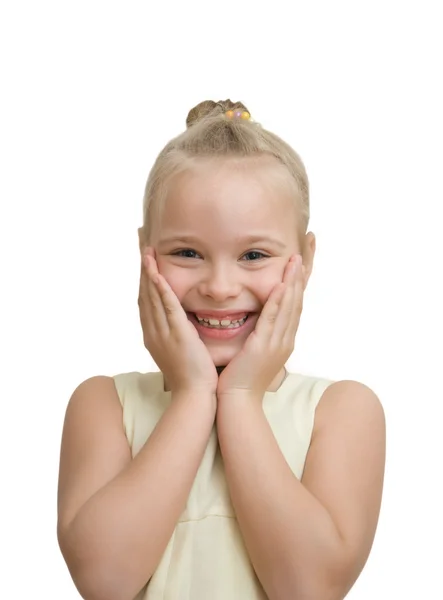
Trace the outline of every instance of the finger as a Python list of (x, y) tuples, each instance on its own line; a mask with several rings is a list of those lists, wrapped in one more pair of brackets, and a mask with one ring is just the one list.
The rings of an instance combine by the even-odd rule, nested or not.
[(304, 289), (304, 274), (305, 272), (301, 256), (299, 256), (296, 268), (292, 282), (294, 294), (293, 303), (293, 308), (295, 312), (300, 313), (302, 309), (303, 305)]
[(265, 313), (271, 318), (272, 326), (267, 332), (269, 342), (275, 345), (292, 345), (298, 326), (299, 316), (294, 307), (295, 289), (295, 285), (298, 277), (298, 273), (300, 266), (300, 259), (297, 255), (293, 255), (288, 262), (284, 270), (282, 286), (278, 301), (273, 307), (272, 311)]
[(159, 292), (158, 285), (154, 282), (159, 276), (157, 264), (151, 253), (148, 251), (143, 255), (144, 271), (141, 275), (141, 290), (143, 294), (143, 298), (146, 304), (144, 309), (147, 314), (148, 321), (154, 329), (154, 333), (164, 335), (169, 332), (168, 322), (164, 308), (162, 298)]
[(142, 257), (141, 263), (138, 300), (139, 314), (143, 333), (143, 337), (145, 345), (148, 348), (150, 340), (156, 332), (152, 319), (152, 312), (149, 307), (148, 280)]
[(269, 339), (273, 337), (283, 337), (282, 333), (288, 326), (288, 317), (287, 313), (292, 305), (291, 297), (293, 288), (293, 282), (296, 270), (297, 259), (297, 255), (292, 255), (284, 270), (282, 282), (275, 287), (269, 297), (260, 316), (256, 326), (256, 331), (262, 335), (266, 335)]
[(276, 319), (278, 315), (280, 303), (282, 300), (285, 289), (285, 283), (279, 283), (274, 287), (265, 304), (258, 319), (255, 329), (257, 335), (261, 336), (263, 339), (268, 340), (271, 338), (274, 328)]
[[(293, 268), (296, 255), (292, 255), (284, 270), (282, 282), (274, 287), (264, 307), (260, 316), (263, 316), (262, 321), (267, 321), (267, 323), (260, 323), (260, 317), (257, 323), (256, 332), (259, 328), (259, 324), (262, 325), (262, 333), (267, 332), (269, 336), (275, 329), (275, 323), (280, 312), (281, 303), (283, 302), (288, 285), (288, 281), (290, 281), (293, 273)], [(272, 328), (273, 329), (268, 325), (272, 324)]]
[(148, 270), (150, 265), (149, 258), (150, 256), (154, 260), (155, 264), (157, 267), (154, 254), (154, 250), (153, 248), (148, 246), (144, 248), (142, 256), (142, 262), (147, 272)]
[(183, 332), (183, 328), (187, 325), (188, 318), (178, 298), (166, 280), (161, 274), (157, 273), (154, 277), (154, 283), (163, 308), (163, 312), (167, 326), (167, 329), (174, 332), (178, 336)]
[(150, 291), (153, 304), (158, 312), (159, 318), (158, 322), (164, 333), (168, 332), (173, 328), (177, 333), (181, 331), (183, 326), (188, 319), (176, 295), (164, 277), (159, 273), (154, 250), (153, 248), (148, 248), (145, 257), (148, 267), (148, 272), (150, 284)]
[(276, 314), (272, 337), (276, 342), (281, 343), (287, 336), (288, 329), (289, 329), (294, 316), (294, 312), (293, 308), (294, 304), (294, 285), (297, 275), (298, 265), (297, 256), (292, 256), (285, 268), (283, 279), (283, 291), (281, 299), (278, 305), (278, 310)]
[(301, 256), (298, 256), (289, 267), (286, 282), (287, 286), (287, 293), (282, 301), (282, 318), (285, 322), (283, 340), (283, 344), (293, 344), (299, 325), (303, 302), (304, 285), (303, 284), (303, 268)]
[(142, 256), (140, 273), (139, 292), (139, 306), (143, 300), (145, 302), (148, 294), (149, 284), (149, 278), (143, 257)]

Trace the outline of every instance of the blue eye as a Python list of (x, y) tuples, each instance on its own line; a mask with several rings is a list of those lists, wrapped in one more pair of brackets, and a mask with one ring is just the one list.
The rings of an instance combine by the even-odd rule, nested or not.
[[(263, 258), (267, 258), (267, 255), (264, 254), (258, 251), (249, 251), (243, 256), (254, 255), (259, 257), (251, 260), (254, 262), (258, 260), (262, 260)], [(252, 259), (248, 259), (248, 262), (252, 261), (250, 260)]]
[[(189, 248), (187, 249), (178, 250), (172, 253), (173, 256), (177, 256), (187, 258), (196, 258), (200, 255), (194, 250)], [(249, 251), (242, 257), (253, 256), (245, 260), (248, 262), (255, 262), (264, 258), (268, 258), (268, 256), (261, 252), (257, 251)]]
[(192, 253), (197, 254), (194, 250), (190, 249), (184, 249), (172, 253), (173, 256), (181, 256), (187, 258), (196, 258), (193, 256), (186, 255), (183, 253)]

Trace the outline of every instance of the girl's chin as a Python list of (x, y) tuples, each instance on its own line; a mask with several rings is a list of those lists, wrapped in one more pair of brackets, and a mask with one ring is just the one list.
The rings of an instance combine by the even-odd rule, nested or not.
[(219, 343), (215, 340), (205, 341), (205, 345), (212, 359), (213, 363), (217, 369), (226, 367), (239, 353), (243, 347), (246, 340), (232, 340), (228, 342)]
[(237, 355), (241, 348), (234, 349), (230, 349), (229, 353), (225, 350), (226, 351), (211, 351), (211, 348), (208, 348), (210, 354), (214, 364), (217, 369), (222, 369), (229, 364), (230, 361)]

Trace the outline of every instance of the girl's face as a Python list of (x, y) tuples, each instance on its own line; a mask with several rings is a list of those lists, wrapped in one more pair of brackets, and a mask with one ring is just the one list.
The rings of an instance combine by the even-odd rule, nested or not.
[[(297, 234), (297, 212), (288, 176), (274, 159), (265, 158), (258, 160), (229, 160), (206, 162), (174, 178), (170, 185), (168, 194), (161, 212), (152, 228), (153, 234), (152, 245), (155, 249), (159, 271), (165, 278), (180, 301), (190, 320), (194, 323), (216, 366), (226, 366), (241, 349), (247, 337), (253, 330), (262, 309), (272, 290), (282, 279), (285, 266), (292, 254), (303, 252)], [(248, 314), (245, 324), (237, 330), (218, 332), (198, 324), (195, 314), (222, 318), (223, 312), (237, 318)], [(316, 239), (309, 233), (311, 242), (307, 253), (312, 261)], [(307, 278), (312, 266), (307, 264)]]

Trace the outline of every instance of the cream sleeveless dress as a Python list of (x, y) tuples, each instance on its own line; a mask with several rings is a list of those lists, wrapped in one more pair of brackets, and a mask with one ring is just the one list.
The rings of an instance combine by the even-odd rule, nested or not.
[[(215, 428), (211, 432), (207, 447), (189, 496), (186, 507), (179, 520), (158, 566), (147, 585), (134, 600), (268, 600), (249, 560), (230, 499)], [(323, 393), (333, 381), (290, 373), (276, 392), (266, 392), (263, 401), (264, 412), (286, 460), (297, 478), (301, 478), (311, 438), (316, 407)], [(115, 385), (123, 408), (124, 429), (134, 457), (146, 442), (171, 400), (171, 392), (164, 392), (164, 380), (161, 372), (141, 373), (133, 372), (114, 376)]]

